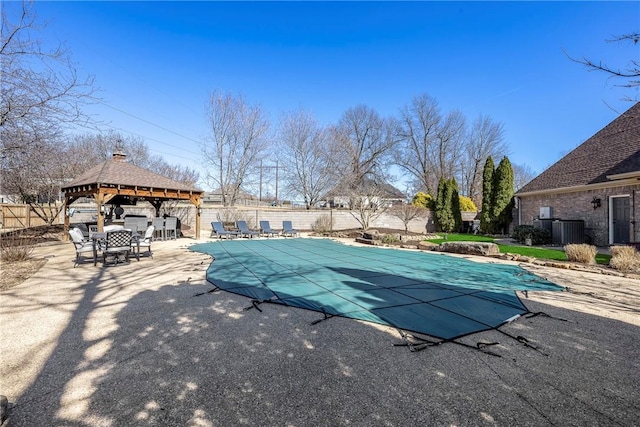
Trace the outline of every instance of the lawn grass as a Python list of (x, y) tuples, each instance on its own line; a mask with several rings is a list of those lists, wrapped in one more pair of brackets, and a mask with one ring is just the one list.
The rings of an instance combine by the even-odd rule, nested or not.
[[(541, 259), (563, 261), (567, 261), (567, 257), (564, 251), (556, 249), (549, 249), (537, 247), (524, 246), (506, 245), (497, 244), (501, 253), (511, 253)], [(493, 238), (479, 235), (461, 234), (452, 233), (447, 235), (446, 240), (443, 234), (438, 234), (442, 237), (435, 239), (428, 239), (427, 241), (437, 244), (449, 241), (461, 241), (484, 242), (494, 242)], [(595, 259), (597, 264), (601, 264), (608, 265), (611, 255), (597, 254)]]

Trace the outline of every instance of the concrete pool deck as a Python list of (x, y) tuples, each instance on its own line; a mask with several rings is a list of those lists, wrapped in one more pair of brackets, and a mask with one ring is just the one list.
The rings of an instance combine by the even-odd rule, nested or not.
[[(24, 283), (0, 293), (0, 393), (9, 397), (11, 426), (236, 425), (407, 425), (633, 425), (640, 415), (640, 280), (523, 264), (538, 275), (568, 288), (569, 292), (530, 292), (520, 297), (530, 310), (550, 315), (519, 319), (501, 328), (510, 335), (525, 337), (539, 352), (494, 330), (461, 338), (468, 346), (499, 342), (490, 349), (503, 357), (495, 357), (464, 346), (446, 344), (415, 352), (392, 344), (402, 342), (396, 329), (339, 317), (311, 325), (323, 316), (303, 309), (262, 304), (261, 311), (244, 309), (252, 305), (247, 298), (223, 292), (206, 293), (213, 288), (204, 279), (211, 257), (188, 250), (194, 239), (154, 243), (154, 257), (114, 267), (94, 267), (90, 261), (73, 268), (74, 253), (71, 243), (37, 248), (37, 255), (50, 257), (44, 267)], [(494, 259), (467, 257), (482, 262), (504, 262)]]

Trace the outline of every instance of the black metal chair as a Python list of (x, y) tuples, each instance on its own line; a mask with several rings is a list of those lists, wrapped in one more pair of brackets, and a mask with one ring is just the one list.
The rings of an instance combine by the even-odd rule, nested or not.
[(117, 264), (123, 260), (122, 262), (128, 263), (131, 249), (132, 239), (132, 234), (131, 230), (120, 229), (122, 230), (114, 230), (106, 233), (105, 244), (103, 251), (103, 261), (106, 266), (107, 264), (107, 257), (113, 257), (113, 263)]

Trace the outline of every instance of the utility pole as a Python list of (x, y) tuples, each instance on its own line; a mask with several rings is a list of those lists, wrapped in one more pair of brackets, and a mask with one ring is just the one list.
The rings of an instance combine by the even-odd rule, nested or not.
[(269, 165), (264, 166), (261, 159), (259, 168), (260, 172), (259, 173), (259, 201), (262, 201), (262, 191), (263, 173), (263, 169), (275, 169), (275, 200), (277, 204), (278, 198), (278, 192), (279, 170), (280, 168), (277, 159), (275, 166)]

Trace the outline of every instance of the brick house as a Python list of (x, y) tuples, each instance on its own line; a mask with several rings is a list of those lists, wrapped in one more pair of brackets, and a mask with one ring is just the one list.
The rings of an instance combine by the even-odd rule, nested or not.
[(555, 219), (582, 224), (584, 228), (582, 239), (599, 246), (640, 241), (640, 146), (640, 103), (637, 103), (628, 110), (520, 189), (516, 194), (516, 224), (540, 225), (546, 221), (558, 226), (554, 231), (559, 230), (560, 222)]

